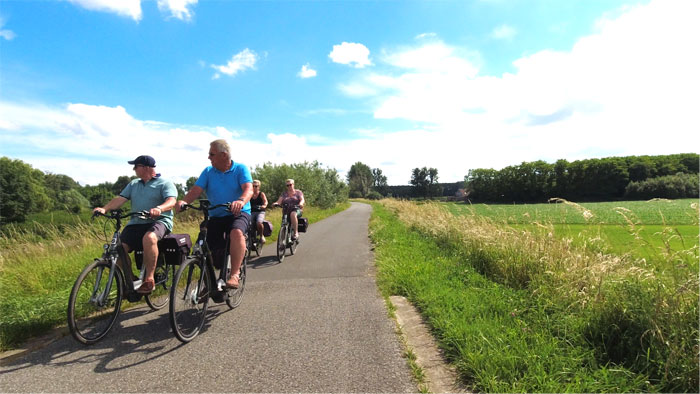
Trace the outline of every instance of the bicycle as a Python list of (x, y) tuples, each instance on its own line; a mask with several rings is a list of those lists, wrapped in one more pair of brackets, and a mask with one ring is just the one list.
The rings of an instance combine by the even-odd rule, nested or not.
[[(87, 345), (92, 344), (102, 339), (112, 328), (121, 310), (122, 301), (124, 297), (131, 302), (138, 302), (144, 295), (137, 292), (145, 276), (145, 264), (141, 266), (138, 279), (132, 279), (133, 274), (130, 261), (121, 241), (122, 219), (137, 216), (143, 219), (150, 217), (148, 211), (133, 212), (123, 215), (121, 208), (106, 214), (95, 212), (91, 219), (102, 216), (115, 221), (115, 230), (110, 243), (103, 245), (103, 254), (85, 267), (74, 283), (69, 299), (67, 313), (68, 326), (73, 337), (78, 341)], [(175, 272), (176, 260), (166, 259), (166, 253), (172, 253), (172, 243), (164, 238), (158, 242), (159, 252), (154, 277), (156, 285), (152, 293), (145, 295), (146, 304), (153, 310), (159, 310), (169, 302), (170, 289)], [(125, 268), (128, 263), (129, 281), (125, 279)], [(124, 269), (117, 261), (124, 261)], [(188, 243), (189, 235), (179, 235), (185, 237)], [(189, 245), (182, 246), (189, 251)]]
[[(211, 252), (206, 242), (207, 226), (209, 219), (209, 211), (219, 207), (230, 209), (230, 203), (209, 206), (209, 200), (199, 200), (199, 207), (189, 204), (183, 204), (183, 210), (190, 208), (201, 211), (204, 216), (197, 239), (192, 249), (192, 254), (186, 258), (176, 274), (170, 296), (170, 321), (174, 334), (181, 342), (186, 343), (195, 338), (203, 327), (210, 298), (219, 303), (225, 301), (231, 309), (238, 307), (242, 300), (245, 288), (248, 251), (245, 252), (240, 269), (239, 287), (235, 289), (226, 288), (225, 282), (230, 277), (231, 265), (229, 251), (228, 234), (226, 238), (226, 256), (217, 280)], [(250, 244), (246, 238), (246, 249)]]
[(261, 255), (263, 247), (262, 236), (270, 236), (272, 232), (272, 223), (266, 220), (263, 220), (263, 228), (264, 234), (259, 234), (257, 230), (257, 226), (254, 221), (250, 223), (248, 234), (248, 239), (250, 244), (248, 247), (248, 257), (254, 250), (257, 258)]
[[(277, 254), (278, 260), (281, 264), (285, 257), (286, 249), (289, 248), (291, 255), (294, 255), (299, 242), (299, 238), (292, 240), (293, 229), (289, 215), (292, 211), (301, 208), (297, 205), (287, 204), (283, 204), (283, 210), (282, 219), (277, 241)], [(272, 204), (277, 206), (279, 204)], [(302, 222), (299, 220), (299, 224)]]

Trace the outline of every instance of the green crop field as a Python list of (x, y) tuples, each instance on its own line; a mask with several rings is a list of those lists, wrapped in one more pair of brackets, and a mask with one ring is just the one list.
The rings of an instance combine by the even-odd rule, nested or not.
[(638, 258), (657, 261), (664, 258), (663, 254), (671, 251), (691, 248), (700, 245), (700, 228), (698, 224), (698, 199), (682, 199), (680, 200), (663, 200), (587, 203), (578, 204), (566, 203), (525, 204), (513, 205), (462, 204), (450, 203), (444, 204), (454, 215), (476, 215), (488, 218), (496, 223), (531, 231), (550, 231), (557, 237), (571, 240), (577, 244), (586, 243), (607, 253), (624, 254), (628, 253)]

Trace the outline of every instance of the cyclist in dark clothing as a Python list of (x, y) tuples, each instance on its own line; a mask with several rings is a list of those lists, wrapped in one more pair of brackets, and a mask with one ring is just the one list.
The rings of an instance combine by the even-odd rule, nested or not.
[(263, 223), (265, 216), (265, 208), (267, 207), (268, 203), (265, 193), (260, 190), (261, 186), (261, 182), (258, 180), (253, 180), (253, 195), (250, 201), (251, 205), (252, 217), (252, 222), (255, 223), (258, 234), (260, 233), (261, 241), (264, 245), (265, 239), (263, 231)]

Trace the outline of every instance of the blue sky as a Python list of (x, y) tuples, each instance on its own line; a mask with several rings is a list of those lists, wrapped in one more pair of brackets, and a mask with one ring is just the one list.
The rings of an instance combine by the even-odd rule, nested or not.
[(408, 184), (412, 167), (437, 167), (441, 182), (460, 181), (473, 168), (500, 168), (525, 161), (592, 158), (610, 156), (698, 152), (700, 124), (697, 117), (700, 62), (697, 47), (700, 2), (691, 0), (487, 0), (385, 1), (62, 0), (46, 1), (0, 0), (0, 155), (23, 160), (44, 171), (66, 174), (84, 184), (94, 184), (132, 173), (126, 162), (143, 153), (154, 156), (163, 175), (181, 183), (207, 165), (208, 143), (222, 137), (232, 142), (234, 160), (254, 167), (265, 162), (286, 163), (316, 160), (344, 174), (356, 160), (384, 171), (391, 184)]

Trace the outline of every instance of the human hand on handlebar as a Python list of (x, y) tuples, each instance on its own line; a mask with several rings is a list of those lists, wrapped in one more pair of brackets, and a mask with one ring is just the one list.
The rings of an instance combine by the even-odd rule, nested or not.
[(235, 216), (239, 215), (242, 209), (245, 204), (245, 202), (239, 199), (234, 201), (230, 204), (230, 210)]
[(152, 219), (155, 219), (162, 215), (163, 211), (162, 210), (159, 206), (155, 206), (157, 207), (152, 208), (148, 211), (149, 215)]
[(187, 202), (183, 200), (179, 200), (175, 205), (175, 212), (178, 213), (179, 213), (185, 210), (188, 203)]

